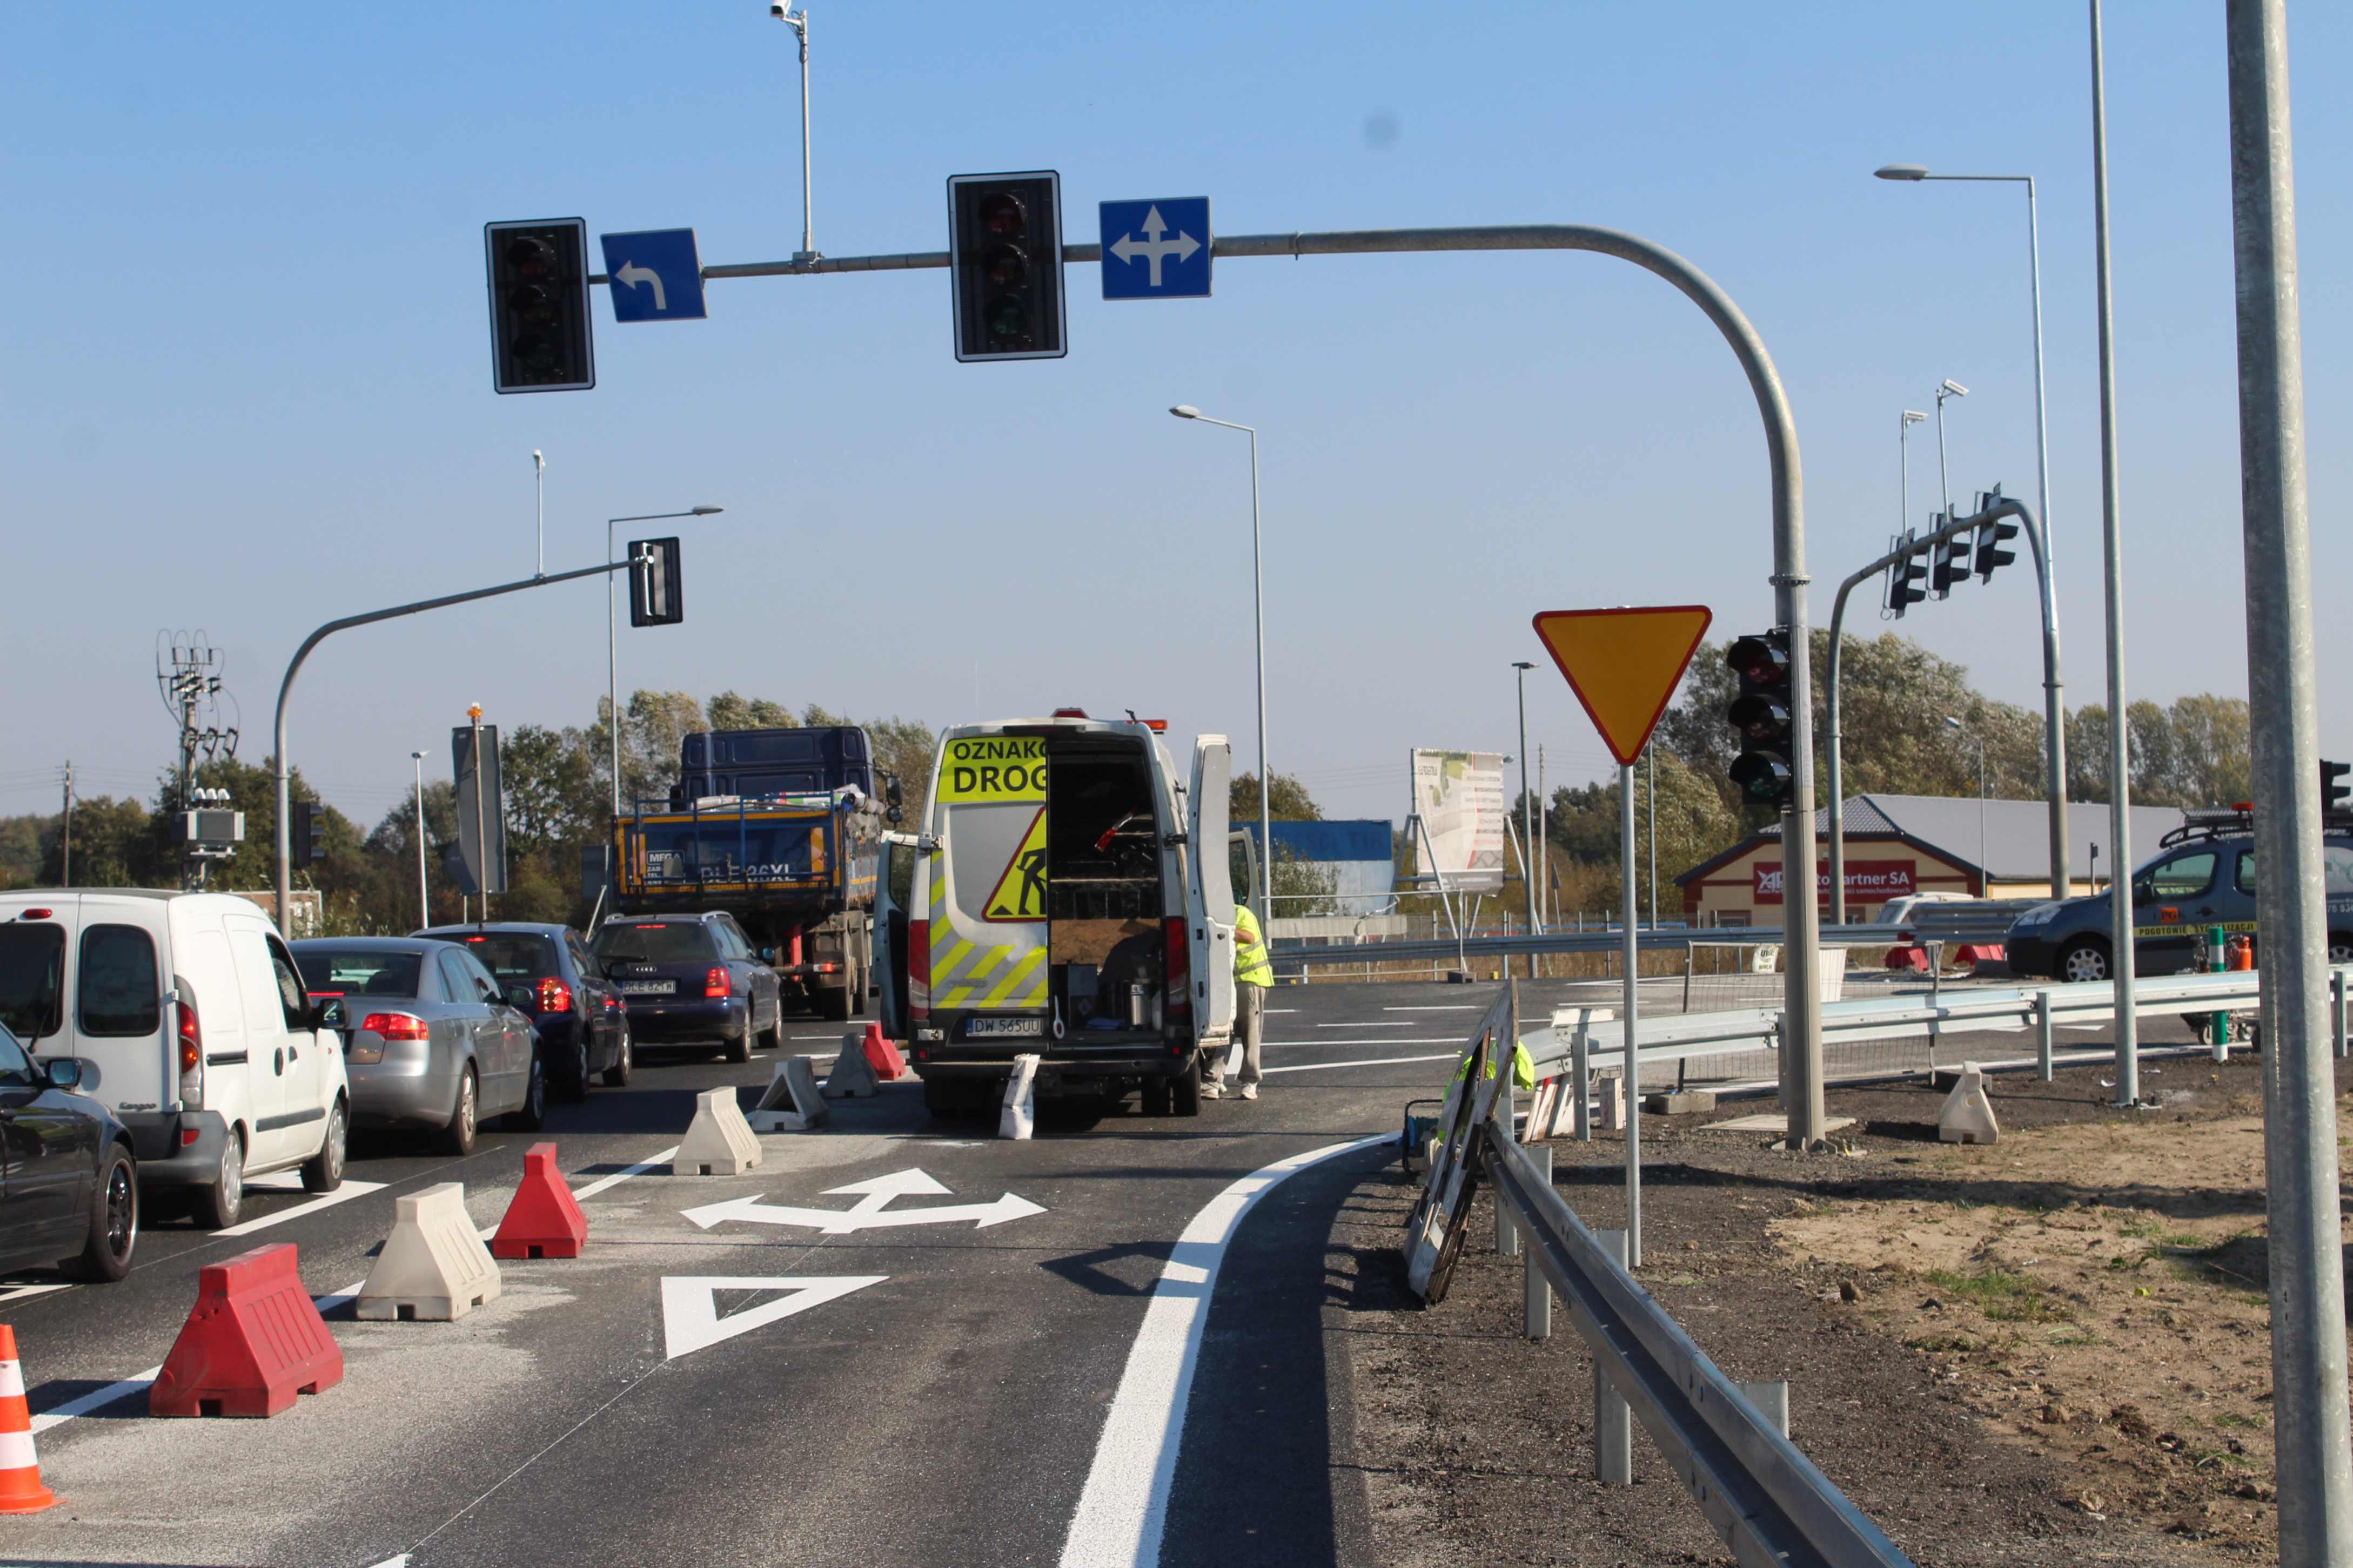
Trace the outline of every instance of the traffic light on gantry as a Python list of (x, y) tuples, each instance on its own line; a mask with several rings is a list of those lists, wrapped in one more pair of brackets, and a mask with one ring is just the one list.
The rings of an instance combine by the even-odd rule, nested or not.
[(485, 234), (493, 348), (494, 387), (501, 394), (590, 389), (595, 385), (585, 219), (489, 223)]
[(2342, 781), (2353, 769), (2353, 765), (2323, 760), (2319, 763), (2321, 789), (2321, 802), (2325, 814), (2348, 810), (2348, 787)]
[(1968, 536), (1957, 536), (1932, 546), (1934, 561), (1930, 573), (1930, 585), (1935, 597), (1940, 600), (1947, 598), (1953, 586), (1967, 580), (1970, 574), (1972, 548)]
[(2019, 523), (2004, 519), (1997, 519), (1979, 527), (1975, 533), (1974, 571), (1980, 582), (1989, 582), (1995, 570), (2016, 561), (2015, 552), (2001, 547), (2019, 533)]
[(290, 863), (297, 866), (307, 865), (325, 858), (325, 847), (318, 833), (317, 806), (315, 803), (297, 801), (290, 803), (289, 828)]
[(958, 362), (1063, 357), (1067, 352), (1058, 173), (1033, 173), (955, 176), (949, 180), (951, 268), (955, 352)]
[[(1922, 553), (1915, 550), (1905, 554), (1891, 566), (1888, 594), (1888, 605), (1894, 618), (1902, 619), (1909, 605), (1925, 601), (1928, 595), (1925, 584), (1929, 571)], [(1908, 536), (1902, 542), (1910, 542)]]
[(1788, 801), (1793, 790), (1791, 758), (1793, 726), (1788, 633), (1780, 628), (1736, 640), (1727, 652), (1727, 662), (1739, 681), (1739, 692), (1725, 715), (1737, 734), (1741, 750), (1729, 767), (1729, 777), (1747, 804), (1780, 805)]

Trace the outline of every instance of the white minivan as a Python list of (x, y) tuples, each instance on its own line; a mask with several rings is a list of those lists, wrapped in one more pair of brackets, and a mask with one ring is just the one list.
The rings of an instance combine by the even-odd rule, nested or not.
[(141, 1186), (186, 1194), (199, 1225), (217, 1228), (237, 1222), (247, 1178), (299, 1166), (306, 1190), (330, 1192), (343, 1181), (350, 1099), (339, 1036), (310, 998), (283, 940), (253, 902), (227, 894), (106, 889), (17, 890), (0, 894), (0, 1016), (38, 1058), (73, 1058), (82, 1065), (81, 1091), (104, 1102), (132, 1134)]
[(935, 1115), (976, 1114), (993, 1105), (1018, 1054), (1039, 1054), (1038, 1093), (1116, 1096), (1139, 1088), (1147, 1113), (1198, 1114), (1204, 1051), (1223, 1048), (1232, 1037), (1234, 898), (1229, 861), (1229, 744), (1223, 736), (1198, 737), (1188, 779), (1179, 774), (1154, 721), (1098, 721), (1073, 709), (1046, 718), (955, 727), (943, 736), (916, 864), (907, 942), (912, 1059)]

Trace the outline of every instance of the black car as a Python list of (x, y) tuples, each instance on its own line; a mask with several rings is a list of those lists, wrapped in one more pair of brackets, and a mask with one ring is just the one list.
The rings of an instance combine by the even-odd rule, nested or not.
[(759, 957), (733, 917), (721, 910), (696, 914), (657, 914), (615, 917), (599, 928), (592, 946), (596, 958), (623, 994), (635, 1038), (641, 1044), (720, 1042), (729, 1061), (748, 1062), (754, 1045), (780, 1046), (783, 1035), (780, 982), (775, 970)]
[(585, 1099), (591, 1077), (600, 1075), (608, 1088), (627, 1085), (632, 1068), (631, 1027), (620, 990), (614, 984), (576, 931), (561, 923), (493, 922), (427, 929), (414, 935), (463, 945), (509, 991), (519, 985), (531, 993), (539, 1060), (552, 1095), (562, 1100)]
[(69, 1058), (56, 1058), (37, 1068), (15, 1035), (0, 1025), (0, 1137), (5, 1146), (5, 1189), (0, 1189), (0, 1272), (56, 1265), (76, 1279), (96, 1281), (117, 1281), (127, 1273), (137, 1237), (140, 1204), (131, 1134), (100, 1101), (75, 1091), (82, 1079), (83, 1063)]

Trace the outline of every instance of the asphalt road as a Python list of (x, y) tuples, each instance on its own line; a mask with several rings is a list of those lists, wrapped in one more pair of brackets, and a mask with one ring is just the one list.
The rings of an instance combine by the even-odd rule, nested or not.
[[(741, 1180), (673, 1177), (665, 1163), (704, 1087), (765, 1084), (771, 1066), (641, 1058), (634, 1084), (554, 1111), (543, 1134), (486, 1132), (475, 1155), (453, 1161), (392, 1141), (355, 1145), (345, 1188), (325, 1199), (255, 1191), (242, 1235), (200, 1233), (180, 1221), (149, 1230), (128, 1280), (69, 1289), (35, 1277), (0, 1288), (0, 1317), (16, 1329), (46, 1479), (65, 1504), (0, 1526), (8, 1562), (373, 1565), (735, 1563), (930, 1564), (1358, 1563), (1374, 1558), (1358, 1489), (1333, 1452), (1349, 1380), (1327, 1375), (1325, 1241), (1347, 1188), (1392, 1152), (1346, 1144), (1395, 1131), (1405, 1100), (1441, 1093), (1450, 1061), (1494, 994), (1492, 985), (1390, 984), (1284, 987), (1271, 998), (1263, 1098), (1208, 1103), (1198, 1120), (1048, 1110), (1032, 1142), (997, 1142), (992, 1125), (934, 1122), (912, 1082), (837, 1108), (825, 1131), (763, 1137), (764, 1164)], [(269, 1421), (151, 1419), (142, 1381), (169, 1351), (205, 1265), (272, 1241), (291, 1242), (347, 1363), (344, 1380)], [(357, 1322), (348, 1300), (391, 1226), (397, 1194), (459, 1180), (477, 1224), (494, 1226), (537, 1140), (552, 1137), (591, 1225), (583, 1258), (502, 1264), (503, 1296), (456, 1323)], [(1009, 1193), (1039, 1208), (1000, 1222), (876, 1223), (891, 1215), (996, 1202)], [(740, 1214), (700, 1226), (685, 1212), (743, 1198), (805, 1212), (780, 1225)], [(829, 1056), (838, 1035), (804, 1023), (786, 1048)], [(1567, 983), (1524, 988), (1530, 1015), (1567, 992)], [(807, 1210), (866, 1213), (827, 1229)], [(837, 1191), (897, 1176), (897, 1194)]]

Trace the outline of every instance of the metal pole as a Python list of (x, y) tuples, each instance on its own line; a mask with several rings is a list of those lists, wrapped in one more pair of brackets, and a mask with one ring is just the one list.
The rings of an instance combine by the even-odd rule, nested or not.
[(1640, 1117), (1641, 1113), (1640, 1064), (1637, 1045), (1639, 1000), (1635, 884), (1635, 836), (1632, 765), (1620, 764), (1621, 931), (1620, 950), (1626, 1116), (1626, 1267), (1640, 1268), (1641, 1258)]
[[(2338, 1207), (2339, 1159), (2328, 1033), (2327, 912), (2324, 900), (2311, 563), (2306, 501), (2297, 268), (2284, 0), (2228, 0), (2227, 12), (2246, 607), (2256, 855), (2268, 869), (2257, 883), (2262, 1025), (2265, 1049), (2267, 1214), (2272, 1258), (2270, 1295), (2280, 1563), (2343, 1568), (2353, 1562), (2353, 1470)], [(2093, 14), (2095, 72), (2099, 12)]]
[[(610, 754), (611, 815), (616, 823), (621, 814), (621, 791), (618, 736), (621, 721), (617, 701), (616, 591), (613, 576), (607, 572), (608, 696), (607, 725)], [(612, 562), (616, 520), (608, 520), (607, 553), (608, 568)]]
[(471, 730), (471, 757), (476, 784), (476, 806), (480, 908), (478, 923), (486, 922), (490, 892), (489, 883), (493, 879), (489, 863), (491, 851), (486, 828), (487, 769), (481, 743), (480, 707), (475, 704), (469, 709)]
[(543, 483), (544, 463), (543, 453), (535, 448), (533, 453), (535, 471), (535, 576), (544, 576)]
[(2052, 897), (2063, 899), (2072, 894), (2071, 848), (2068, 833), (2063, 695), (2060, 678), (2059, 637), (2052, 548), (2048, 533), (2050, 522), (2042, 308), (2039, 269), (2039, 221), (2035, 182), (2029, 176), (2026, 184), (2030, 234), (2030, 277), (2032, 298), (2038, 472), (2038, 527), (2029, 531), (2036, 559), (2045, 656), (2046, 780)]
[(808, 18), (805, 3), (800, 11), (797, 28), (800, 70), (803, 142), (804, 204), (804, 228), (802, 254), (813, 259), (816, 256), (813, 240), (813, 191), (810, 117)]
[(422, 780), (422, 758), (426, 752), (418, 751), (411, 752), (416, 771), (416, 829), (419, 885), (420, 930), (430, 925), (426, 837), (426, 826)]
[(1944, 407), (1947, 394), (1940, 385), (1936, 395), (1936, 420), (1937, 432), (1940, 491), (1943, 516), (1948, 521), (1952, 514), (1952, 507), (1947, 468)]
[[(1535, 833), (1534, 801), (1529, 790), (1525, 687), (1525, 673), (1534, 667), (1530, 661), (1515, 661), (1518, 714), (1518, 755), (1522, 800), (1521, 842), (1527, 932), (1532, 936), (1540, 932), (1537, 910), (1536, 875), (1534, 860)], [(1530, 957), (1532, 977), (1534, 959)]]
[(1261, 845), (1264, 857), (1260, 894), (1260, 922), (1263, 931), (1271, 931), (1271, 886), (1273, 854), (1271, 833), (1271, 803), (1273, 777), (1268, 754), (1267, 697), (1260, 475), (1256, 428), (1249, 427), (1252, 498), (1254, 606), (1257, 654), (1258, 743), (1261, 781)]
[(1645, 797), (1647, 811), (1648, 855), (1648, 875), (1651, 928), (1655, 931), (1661, 925), (1658, 904), (1655, 773), (1656, 752), (1646, 744), (1646, 778)]
[(2137, 1018), (2133, 1005), (2137, 954), (2132, 896), (2133, 868), (2129, 816), (2130, 773), (2124, 658), (2123, 556), (2120, 518), (2105, 120), (2104, 52), (2099, 0), (2090, 1), (2096, 303), (2099, 366), (2110, 798), (2112, 971), (2116, 994), (2116, 1104), (2129, 1107), (2138, 1100)]
[[(1545, 749), (1540, 743), (1538, 752), (1536, 820), (1537, 845), (1548, 844), (1548, 788)], [(1539, 873), (1544, 881), (1538, 891), (1538, 906), (1543, 922), (1547, 929), (1556, 916), (1556, 910), (1552, 898), (1550, 883), (1549, 853), (1546, 848)]]
[(66, 763), (62, 789), (61, 865), (61, 887), (71, 888), (70, 864), (73, 792), (72, 764), (69, 760)]

